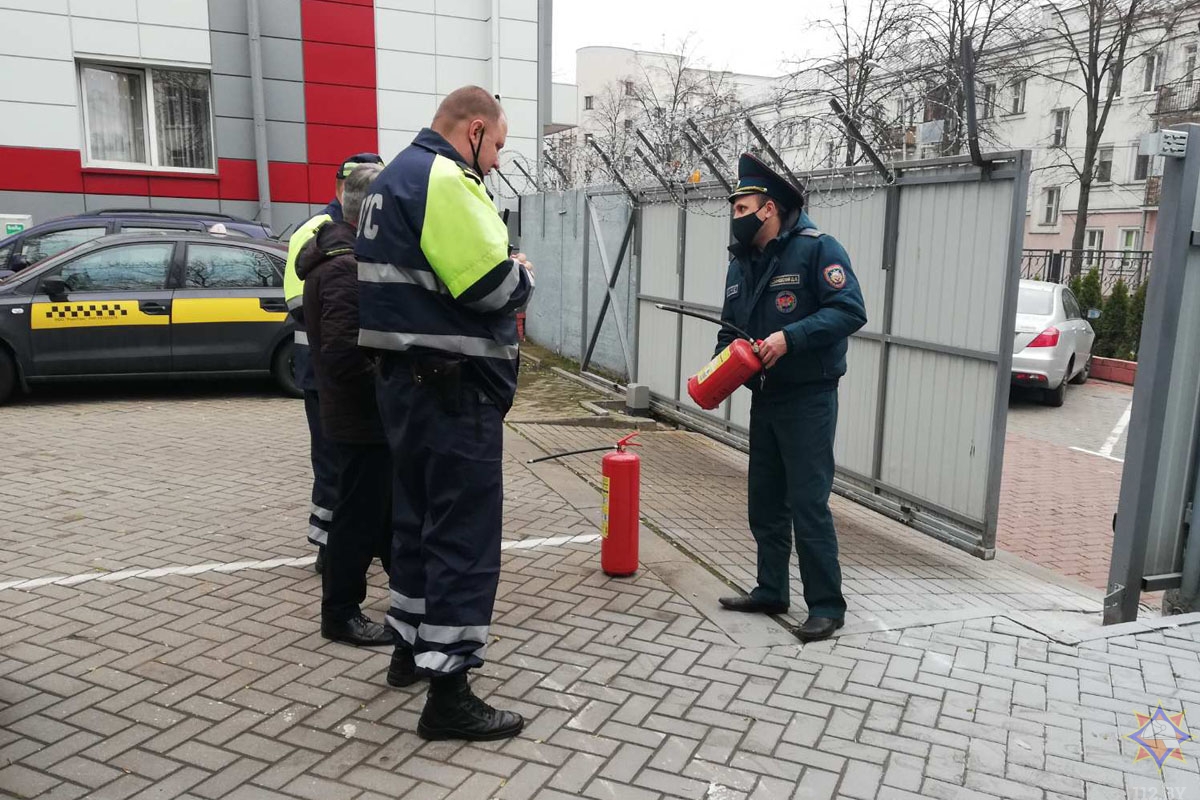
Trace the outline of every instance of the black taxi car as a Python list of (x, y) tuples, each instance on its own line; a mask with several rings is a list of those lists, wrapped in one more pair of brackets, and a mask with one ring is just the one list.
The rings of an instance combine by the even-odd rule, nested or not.
[(271, 374), (285, 393), (298, 397), (292, 370), (294, 324), (287, 312), (282, 286), (287, 247), (271, 241), (178, 231), (111, 235), (81, 244), (0, 282), (0, 403), (17, 390), (41, 382), (86, 378), (236, 374)]

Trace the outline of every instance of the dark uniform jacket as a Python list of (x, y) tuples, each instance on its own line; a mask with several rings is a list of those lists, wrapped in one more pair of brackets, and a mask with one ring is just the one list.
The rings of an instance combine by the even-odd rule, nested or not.
[(374, 364), (368, 352), (357, 345), (359, 327), (357, 263), (353, 253), (356, 236), (354, 226), (344, 222), (328, 222), (317, 229), (316, 234), (302, 249), (297, 261), (297, 275), (304, 283), (303, 315), (307, 325), (311, 360), (320, 399), (320, 413), (323, 433), (329, 440), (354, 443), (382, 443), (384, 439), (375, 396)]
[(405, 353), (418, 358), (423, 355), (465, 359), (469, 366), (464, 374), (504, 412), (511, 408), (517, 381), (518, 347), (515, 312), (524, 307), (533, 292), (531, 274), (508, 256), (508, 232), (481, 180), (443, 136), (427, 128), (380, 173), (365, 200), (356, 252), (359, 263), (360, 319), (359, 343), (366, 347)]
[[(757, 376), (746, 384), (757, 396), (780, 397), (809, 388), (836, 386), (838, 379), (846, 372), (847, 338), (866, 323), (865, 305), (847, 253), (834, 238), (819, 231), (804, 212), (760, 253), (737, 243), (729, 248), (732, 255), (727, 275), (722, 318), (758, 339), (766, 339), (770, 334), (783, 330), (789, 350), (761, 379)], [(717, 353), (739, 335), (726, 326), (718, 334)]]

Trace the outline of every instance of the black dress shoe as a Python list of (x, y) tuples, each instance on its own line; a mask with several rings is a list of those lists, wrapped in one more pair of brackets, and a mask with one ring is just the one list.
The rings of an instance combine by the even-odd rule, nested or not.
[(844, 625), (844, 620), (840, 618), (814, 617), (808, 617), (803, 625), (793, 629), (793, 634), (802, 642), (813, 642), (829, 638)]
[(391, 686), (400, 688), (410, 686), (419, 681), (421, 677), (417, 675), (413, 652), (412, 648), (405, 644), (397, 644), (393, 653), (386, 678), (387, 683)]
[(380, 646), (393, 645), (395, 641), (390, 630), (378, 623), (373, 622), (361, 613), (347, 621), (338, 623), (322, 621), (321, 633), (324, 638), (357, 646)]
[(325, 546), (319, 546), (316, 558), (314, 564), (314, 572), (319, 575), (323, 573), (325, 561)]
[(424, 709), (418, 724), (418, 735), (427, 740), (460, 739), (470, 741), (490, 741), (509, 738), (519, 733), (524, 725), (524, 718), (513, 712), (497, 710), (473, 694), (468, 683), (466, 672), (457, 675), (433, 679)]
[(774, 614), (783, 614), (789, 609), (787, 604), (763, 602), (748, 595), (738, 595), (718, 598), (720, 603), (726, 609), (740, 612)]

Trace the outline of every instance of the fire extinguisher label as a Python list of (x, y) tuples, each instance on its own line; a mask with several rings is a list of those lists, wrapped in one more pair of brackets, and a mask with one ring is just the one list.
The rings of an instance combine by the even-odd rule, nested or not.
[(731, 357), (731, 350), (728, 346), (696, 375), (697, 384), (701, 384), (706, 380), (724, 363)]
[(609, 534), (609, 510), (610, 488), (610, 478), (604, 475), (602, 490), (602, 523), (601, 536), (606, 539)]

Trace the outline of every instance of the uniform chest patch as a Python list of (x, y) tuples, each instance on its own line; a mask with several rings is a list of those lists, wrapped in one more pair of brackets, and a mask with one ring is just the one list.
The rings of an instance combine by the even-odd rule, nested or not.
[(841, 265), (833, 264), (824, 268), (823, 273), (823, 277), (827, 284), (831, 287), (839, 290), (845, 286), (846, 282), (846, 275), (845, 270)]
[(797, 297), (793, 292), (787, 291), (779, 293), (775, 298), (775, 304), (778, 311), (784, 314), (790, 313), (795, 310), (797, 303)]
[(740, 293), (740, 285), (736, 284), (729, 286), (726, 290), (725, 297), (728, 299), (736, 298)]
[(801, 281), (800, 275), (796, 274), (790, 274), (788, 275), (781, 275), (774, 278), (769, 282), (769, 288), (776, 288), (789, 285), (799, 285)]

